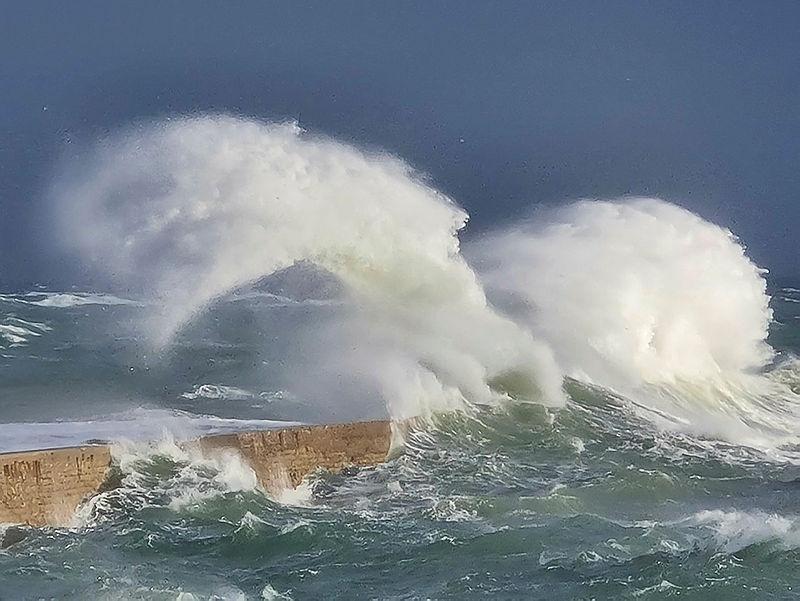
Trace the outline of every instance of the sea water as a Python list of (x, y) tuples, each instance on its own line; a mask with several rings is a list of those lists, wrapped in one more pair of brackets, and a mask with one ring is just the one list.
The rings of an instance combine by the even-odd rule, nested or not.
[[(0, 297), (0, 451), (111, 441), (120, 486), (80, 506), (70, 527), (15, 530), (0, 554), (0, 599), (663, 599), (794, 599), (800, 582), (800, 487), (800, 283), (775, 280), (752, 263), (735, 235), (674, 204), (651, 198), (584, 200), (540, 213), (467, 243), (458, 239), (468, 215), (400, 159), (307, 134), (293, 124), (270, 124), (217, 115), (146, 124), (114, 134), (62, 165), (52, 184), (52, 229), (74, 260), (106, 281), (98, 288), (6, 290)], [(398, 453), (380, 467), (312, 474), (298, 489), (271, 496), (261, 490), (250, 468), (237, 458), (209, 460), (182, 449), (176, 442), (196, 435), (283, 425), (419, 416)]]

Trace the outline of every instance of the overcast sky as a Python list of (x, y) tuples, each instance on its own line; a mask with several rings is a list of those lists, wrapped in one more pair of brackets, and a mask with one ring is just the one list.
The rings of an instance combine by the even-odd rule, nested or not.
[(81, 141), (134, 120), (176, 113), (222, 111), (265, 118), (297, 118), (303, 127), (399, 153), (472, 213), (467, 237), (524, 214), (538, 203), (553, 204), (580, 197), (610, 197), (628, 194), (654, 195), (675, 201), (738, 233), (757, 262), (783, 277), (800, 277), (798, 242), (800, 207), (800, 2), (467, 2), (328, 2), (225, 2), (5, 2), (0, 17), (0, 283), (9, 288), (42, 281), (61, 286), (83, 280), (81, 270), (48, 250), (49, 222), (38, 207), (56, 160)]

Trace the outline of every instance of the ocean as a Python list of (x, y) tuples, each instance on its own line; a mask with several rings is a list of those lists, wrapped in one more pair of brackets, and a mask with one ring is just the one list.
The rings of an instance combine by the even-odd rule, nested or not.
[[(106, 288), (54, 290), (47, 284), (0, 294), (0, 451), (66, 446), (90, 440), (110, 440), (122, 485), (82, 505), (69, 528), (22, 528), (0, 552), (0, 599), (294, 600), (309, 599), (795, 599), (800, 585), (800, 404), (800, 282), (776, 281), (753, 264), (735, 235), (667, 201), (640, 198), (577, 201), (463, 243), (458, 239), (468, 215), (399, 159), (306, 134), (293, 124), (270, 124), (215, 116), (152, 124), (121, 133), (67, 164), (53, 186), (54, 232), (76, 260), (108, 279)], [(203, 434), (298, 423), (320, 423), (419, 416), (400, 450), (380, 467), (312, 474), (298, 489), (271, 496), (261, 490), (247, 465), (202, 459), (176, 443)]]

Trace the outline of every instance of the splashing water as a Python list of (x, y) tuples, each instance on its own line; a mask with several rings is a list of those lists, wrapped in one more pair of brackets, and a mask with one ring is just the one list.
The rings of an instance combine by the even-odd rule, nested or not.
[(673, 427), (763, 446), (796, 440), (797, 396), (785, 386), (761, 374), (775, 353), (766, 342), (772, 317), (763, 272), (751, 262), (733, 234), (677, 206), (652, 198), (633, 198), (616, 201), (580, 201), (489, 237), (470, 250), (493, 300), (549, 344), (566, 375), (616, 391), (647, 406), (652, 416)]
[(733, 235), (685, 210), (659, 200), (638, 198), (621, 201), (580, 201), (521, 227), (507, 230), (483, 243), (484, 259), (493, 263), (484, 276), (491, 289), (506, 293), (524, 310), (517, 313), (554, 347), (560, 363), (572, 376), (614, 386), (645, 382), (655, 383), (702, 379), (760, 369), (773, 355), (765, 341), (772, 315), (761, 270), (751, 263)]
[(548, 350), (512, 322), (496, 313), (488, 304), (474, 273), (459, 254), (458, 230), (466, 224), (467, 215), (400, 160), (384, 154), (369, 154), (328, 139), (310, 136), (293, 124), (267, 124), (226, 117), (201, 117), (143, 127), (106, 140), (82, 164), (70, 166), (53, 190), (65, 242), (125, 288), (139, 288), (160, 307), (149, 326), (150, 337), (161, 345), (211, 301), (236, 287), (305, 261), (340, 277), (360, 310), (340, 324), (335, 354), (354, 347), (361, 373), (373, 374), (395, 415), (415, 414), (429, 404), (439, 408), (459, 406), (464, 400), (488, 403), (496, 395), (487, 383), (507, 370), (522, 374), (537, 401), (562, 404), (561, 380)]
[(350, 300), (332, 323), (320, 324), (302, 339), (303, 354), (334, 365), (338, 377), (372, 382), (396, 418), (512, 398), (563, 405), (563, 374), (619, 392), (666, 426), (768, 447), (795, 441), (796, 394), (778, 380), (759, 375), (774, 354), (766, 341), (771, 315), (762, 271), (751, 263), (733, 234), (665, 201), (638, 198), (615, 201), (582, 201), (491, 235), (466, 249), (480, 272), (480, 279), (461, 254), (457, 235), (468, 215), (400, 160), (308, 134), (293, 124), (269, 124), (222, 116), (205, 116), (142, 126), (106, 139), (60, 178), (53, 192), (65, 242), (127, 290), (141, 289), (153, 307), (148, 330), (155, 345), (163, 345), (209, 304), (238, 287), (298, 265), (309, 264), (340, 279)]
[[(150, 124), (111, 136), (66, 167), (52, 190), (64, 243), (116, 283), (110, 290), (0, 294), (0, 358), (4, 415), (0, 448), (75, 444), (95, 435), (114, 439), (115, 473), (121, 484), (84, 505), (71, 529), (0, 528), (0, 597), (100, 599), (528, 599), (710, 599), (795, 598), (800, 529), (796, 500), (800, 451), (795, 435), (800, 377), (800, 293), (796, 287), (765, 292), (764, 278), (731, 233), (656, 198), (577, 202), (462, 246), (457, 237), (467, 215), (400, 160), (307, 134), (292, 124), (267, 124), (226, 117), (201, 117)], [(332, 383), (361, 380), (399, 416), (434, 411), (422, 430), (408, 430), (403, 451), (374, 469), (312, 474), (300, 489), (267, 497), (249, 467), (233, 456), (204, 457), (173, 441), (203, 433), (268, 427), (264, 419), (363, 419), (369, 412)], [(141, 443), (163, 432), (166, 441)], [(317, 413), (320, 399), (333, 406)]]

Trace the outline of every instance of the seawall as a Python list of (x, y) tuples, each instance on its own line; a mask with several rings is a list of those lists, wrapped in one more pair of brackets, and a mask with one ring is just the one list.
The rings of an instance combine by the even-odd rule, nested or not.
[(24, 523), (32, 525), (60, 525), (68, 523), (78, 505), (87, 498), (101, 489), (106, 479), (112, 460), (110, 448), (106, 446), (57, 449), (0, 454), (0, 523)]
[[(185, 444), (196, 446), (205, 454), (213, 454), (225, 449), (236, 451), (254, 471), (263, 488), (268, 492), (299, 484), (305, 476), (317, 469), (337, 471), (349, 466), (370, 466), (383, 462), (389, 454), (392, 437), (391, 423), (387, 421), (374, 421), (297, 427), (207, 436)], [(0, 454), (0, 522), (34, 525), (68, 525), (78, 506), (98, 492), (114, 485), (109, 479), (113, 460), (111, 446), (98, 445), (73, 448), (53, 449)]]

